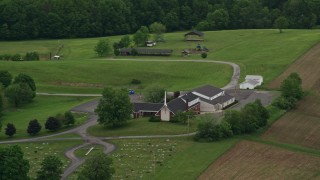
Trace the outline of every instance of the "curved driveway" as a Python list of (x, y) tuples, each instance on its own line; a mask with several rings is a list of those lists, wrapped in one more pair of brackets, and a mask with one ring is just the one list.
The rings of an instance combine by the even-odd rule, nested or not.
[[(165, 135), (143, 136), (130, 136), (108, 137), (94, 137), (87, 134), (87, 129), (92, 126), (96, 124), (98, 119), (97, 115), (93, 111), (97, 103), (97, 100), (95, 100), (76, 107), (72, 109), (72, 111), (79, 112), (85, 112), (89, 114), (88, 121), (84, 124), (76, 128), (59, 133), (54, 134), (45, 136), (26, 139), (15, 140), (9, 141), (0, 141), (0, 144), (15, 143), (26, 142), (30, 142), (44, 140), (48, 140), (48, 138), (70, 133), (74, 133), (80, 135), (85, 142), (85, 143), (79, 146), (68, 149), (65, 153), (65, 156), (69, 158), (71, 162), (67, 169), (63, 172), (62, 179), (66, 179), (72, 173), (81, 165), (85, 162), (85, 160), (77, 157), (74, 155), (74, 151), (83, 147), (87, 146), (91, 144), (98, 144), (104, 146), (104, 153), (108, 154), (109, 153), (115, 150), (116, 147), (112, 144), (108, 143), (102, 140), (119, 139), (147, 138), (150, 138), (179, 137), (195, 135), (193, 133), (177, 135)], [(229, 62), (208, 60), (148, 60), (126, 59), (113, 59), (119, 61), (146, 61), (177, 62), (185, 62), (208, 63), (216, 63), (225, 64), (229, 65), (233, 67), (233, 74), (229, 83), (221, 89), (236, 89), (240, 75), (240, 68), (237, 64)], [(79, 96), (98, 97), (102, 94), (64, 94), (42, 93), (37, 93), (38, 95), (61, 96)], [(53, 140), (79, 139), (81, 138), (58, 138), (56, 139), (50, 139)]]

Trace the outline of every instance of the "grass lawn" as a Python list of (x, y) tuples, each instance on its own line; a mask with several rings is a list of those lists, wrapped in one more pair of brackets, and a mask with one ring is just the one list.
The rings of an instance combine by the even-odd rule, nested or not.
[[(153, 62), (115, 62), (95, 61), (96, 57), (92, 49), (100, 38), (87, 38), (85, 39), (47, 40), (42, 40), (11, 42), (0, 42), (0, 54), (21, 52), (34, 50), (48, 53), (54, 49), (60, 44), (65, 44), (62, 53), (64, 57), (63, 61), (47, 62), (1, 62), (0, 70), (8, 70), (14, 74), (21, 72), (27, 73), (34, 77), (39, 87), (39, 91), (60, 92), (76, 92), (83, 93), (90, 92), (96, 93), (101, 91), (101, 87), (107, 86), (130, 87), (130, 82), (133, 78), (141, 80), (143, 88), (153, 83), (163, 85), (169, 90), (183, 90), (190, 89), (203, 84), (210, 84), (221, 87), (227, 83), (231, 75), (231, 68), (221, 65), (217, 65), (186, 63), (179, 64), (175, 63)], [(278, 30), (262, 30), (239, 30), (217, 31), (205, 32), (205, 41), (201, 44), (210, 49), (207, 59), (222, 60), (235, 62), (241, 66), (241, 76), (243, 77), (247, 74), (260, 74), (264, 76), (265, 84), (269, 82), (282, 72), (295, 60), (320, 40), (320, 30), (286, 30), (285, 33), (278, 33)], [(200, 59), (200, 55), (192, 55), (188, 57), (182, 57), (180, 54), (181, 50), (188, 48), (195, 48), (197, 43), (187, 42), (183, 41), (183, 34), (186, 32), (177, 32), (165, 34), (166, 43), (160, 43), (155, 48), (169, 48), (174, 50), (173, 56), (169, 57), (116, 57), (120, 58), (157, 59)], [(121, 35), (120, 36), (107, 37), (111, 43), (120, 39)], [(59, 89), (55, 86), (62, 87)]]
[(117, 144), (117, 151), (111, 154), (114, 161), (114, 165), (117, 173), (114, 175), (114, 179), (183, 179), (185, 180), (190, 179), (196, 179), (208, 166), (224, 152), (233, 146), (238, 141), (235, 139), (231, 139), (214, 143), (198, 143), (189, 138), (171, 138), (167, 139), (147, 139), (125, 140), (112, 140), (111, 142)]
[(221, 88), (228, 83), (232, 75), (232, 68), (227, 65), (211, 63), (177, 62), (143, 62), (121, 61), (91, 60), (87, 61), (49, 61), (17, 62), (0, 62), (0, 70), (8, 70), (15, 75), (22, 72), (28, 74), (34, 78), (38, 88), (37, 92), (65, 92), (84, 93), (86, 92), (101, 93), (103, 87), (110, 86), (132, 88), (138, 88), (131, 85), (131, 79), (137, 79), (143, 83), (139, 86), (143, 88), (152, 84), (162, 85), (168, 90), (188, 90), (204, 84), (211, 84)]
[[(78, 97), (64, 97), (42, 96), (37, 96), (32, 103), (24, 105), (21, 107), (13, 109), (8, 109), (5, 111), (1, 121), (4, 129), (7, 123), (13, 123), (17, 129), (17, 133), (11, 138), (9, 138), (4, 134), (5, 130), (2, 130), (0, 137), (1, 140), (9, 140), (18, 138), (22, 138), (31, 137), (27, 133), (27, 128), (30, 120), (37, 119), (42, 126), (42, 130), (40, 131), (39, 135), (44, 135), (51, 134), (45, 129), (44, 125), (46, 120), (49, 116), (54, 116), (59, 113), (63, 113), (68, 110), (75, 106), (83, 103), (91, 99), (90, 98)], [(86, 119), (86, 114), (80, 114), (76, 116), (76, 125), (83, 123)]]
[[(93, 135), (94, 136), (100, 136), (104, 137), (109, 136), (127, 136), (150, 135), (164, 135), (181, 134), (188, 133), (188, 125), (186, 124), (175, 123), (165, 122), (150, 122), (149, 123), (148, 118), (140, 118), (138, 119), (134, 119), (130, 120), (126, 126), (117, 128), (116, 129), (108, 128), (105, 127), (100, 125), (96, 125), (88, 129), (89, 134)], [(193, 132), (197, 129), (197, 125), (201, 122), (194, 120), (190, 120), (190, 127), (189, 132)]]
[[(23, 150), (25, 159), (29, 160), (30, 168), (29, 175), (32, 179), (36, 177), (36, 172), (40, 169), (42, 160), (43, 160), (45, 156), (50, 155), (54, 155), (58, 157), (63, 163), (63, 168), (67, 167), (69, 163), (69, 161), (64, 155), (64, 151), (71, 147), (78, 145), (82, 143), (82, 141), (78, 140), (74, 140), (72, 141), (45, 141), (41, 142), (25, 143), (20, 143), (16, 144), (19, 145), (22, 149)], [(10, 145), (0, 145), (0, 147), (5, 147)]]

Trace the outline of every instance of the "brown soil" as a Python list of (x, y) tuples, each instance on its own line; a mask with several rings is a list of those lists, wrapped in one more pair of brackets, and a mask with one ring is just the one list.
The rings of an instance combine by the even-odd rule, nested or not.
[(314, 87), (317, 84), (319, 88), (320, 82), (319, 83), (320, 73), (320, 43), (311, 48), (306, 54), (302, 56), (297, 60), (283, 73), (269, 84), (269, 88), (277, 89), (280, 87), (281, 83), (289, 74), (293, 72), (297, 72), (300, 76), (302, 78), (303, 84), (303, 88), (306, 89), (310, 89)]
[(253, 142), (243, 141), (227, 152), (210, 166), (198, 179), (200, 180), (225, 179), (275, 179), (315, 179), (319, 178), (319, 174), (320, 158), (309, 155), (296, 153), (284, 149)]

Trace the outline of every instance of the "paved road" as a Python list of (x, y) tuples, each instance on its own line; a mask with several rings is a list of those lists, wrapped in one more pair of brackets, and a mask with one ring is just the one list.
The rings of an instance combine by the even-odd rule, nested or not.
[[(62, 179), (67, 179), (67, 177), (75, 171), (79, 166), (85, 162), (85, 160), (77, 157), (73, 154), (76, 150), (89, 145), (94, 144), (98, 144), (104, 146), (104, 153), (108, 154), (116, 149), (115, 145), (108, 143), (102, 140), (119, 139), (156, 138), (177, 137), (190, 136), (195, 134), (193, 133), (177, 135), (164, 135), (142, 136), (130, 136), (108, 137), (94, 137), (87, 134), (87, 129), (92, 126), (96, 124), (98, 118), (94, 111), (97, 104), (98, 100), (94, 100), (81, 105), (76, 107), (72, 109), (72, 111), (79, 112), (84, 112), (89, 114), (88, 121), (84, 124), (76, 128), (59, 133), (54, 134), (40, 137), (8, 141), (1, 141), (0, 144), (14, 143), (27, 142), (31, 142), (45, 140), (53, 140), (55, 139), (47, 139), (60, 135), (72, 133), (79, 134), (85, 142), (84, 144), (68, 149), (65, 153), (65, 156), (69, 158), (71, 162), (67, 169), (63, 172)], [(185, 62), (208, 63), (216, 63), (227, 64), (233, 67), (233, 71), (234, 71), (229, 84), (222, 88), (225, 89), (236, 89), (240, 75), (240, 67), (236, 64), (229, 62), (218, 61), (204, 60), (147, 60), (125, 59), (117, 59), (117, 61), (121, 60), (126, 61), (148, 61), (177, 62)], [(46, 93), (38, 92), (37, 95), (56, 96), (72, 96), (95, 97), (101, 97), (101, 94), (64, 94)], [(78, 139), (80, 138), (56, 138), (55, 140)], [(132, 97), (132, 99), (137, 99), (136, 97)]]

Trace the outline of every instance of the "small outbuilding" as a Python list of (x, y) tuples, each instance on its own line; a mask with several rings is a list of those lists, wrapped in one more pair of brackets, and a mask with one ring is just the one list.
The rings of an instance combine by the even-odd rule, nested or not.
[(240, 84), (240, 89), (253, 89), (257, 87), (257, 86), (261, 86), (263, 82), (263, 77), (259, 75), (248, 75), (245, 77), (245, 81), (244, 82)]
[(184, 36), (186, 41), (204, 41), (204, 33), (200, 31), (198, 31), (194, 30), (190, 32), (185, 34)]
[[(119, 50), (121, 55), (132, 55), (149, 56), (170, 56), (173, 52), (173, 50), (169, 49), (159, 49), (141, 48), (122, 48)], [(132, 53), (135, 52), (136, 54)]]

